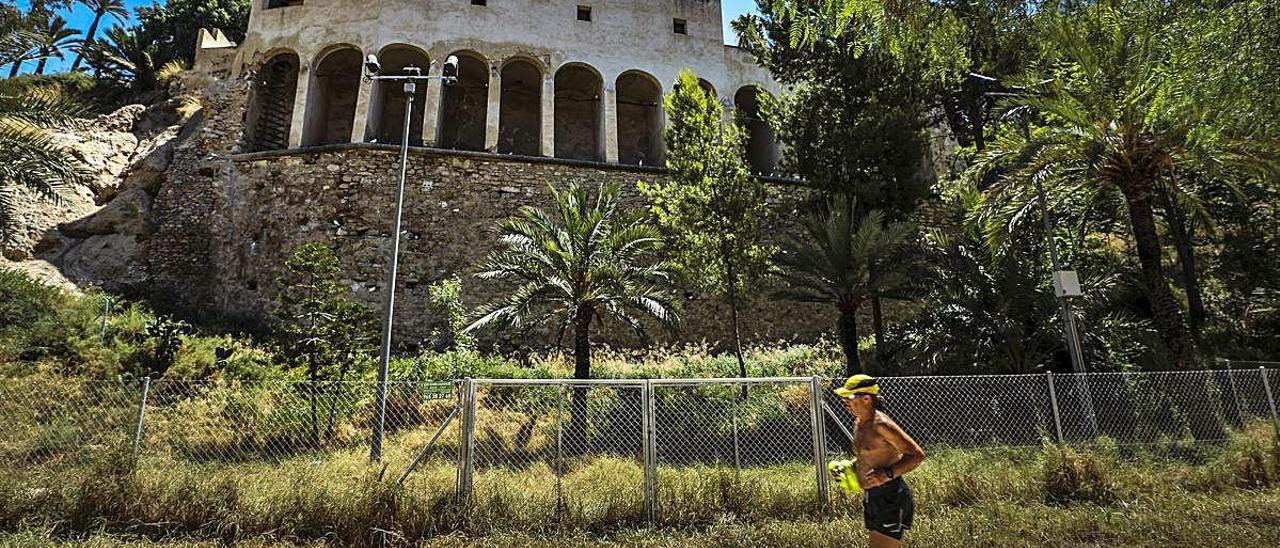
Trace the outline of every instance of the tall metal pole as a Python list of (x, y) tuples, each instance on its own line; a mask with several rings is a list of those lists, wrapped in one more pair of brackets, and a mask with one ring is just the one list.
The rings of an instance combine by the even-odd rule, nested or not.
[[(1096, 418), (1093, 405), (1077, 329), (1074, 317), (1068, 297), (1058, 296), (1062, 318), (1065, 343), (1068, 349), (1076, 379), (1081, 391), (1080, 396), (1089, 437), (1093, 439), (1097, 434)], [(1052, 268), (1055, 273), (1062, 270), (1056, 246), (1053, 220), (1047, 205), (1047, 201), (1042, 183), (1039, 178), (1033, 177), (1036, 187), (1038, 201), (1041, 209), (1044, 228), (1046, 235), (1046, 243), (1050, 255)], [(1024, 132), (1029, 130), (1024, 124)]]
[(385, 421), (388, 373), (392, 338), (392, 325), (393, 321), (403, 205), (407, 171), (407, 160), (413, 103), (416, 85), (413, 81), (403, 83), (406, 100), (400, 152), (400, 167), (389, 261), (389, 267), (382, 322), (382, 342), (376, 394), (376, 404), (370, 458), (371, 462), (379, 462), (381, 458)]

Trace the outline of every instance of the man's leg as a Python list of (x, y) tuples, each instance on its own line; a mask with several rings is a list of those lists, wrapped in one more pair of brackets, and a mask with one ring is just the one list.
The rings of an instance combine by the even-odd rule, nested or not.
[(897, 548), (901, 546), (901, 542), (893, 538), (876, 531), (869, 531), (870, 548)]

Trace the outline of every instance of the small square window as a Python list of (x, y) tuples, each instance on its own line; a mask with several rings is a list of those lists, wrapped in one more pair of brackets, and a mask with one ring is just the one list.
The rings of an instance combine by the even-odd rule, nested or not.
[(579, 5), (577, 8), (577, 20), (581, 21), (585, 21), (589, 22), (592, 21), (592, 10), (590, 6)]
[(487, 4), (487, 0), (470, 0), (471, 5), (478, 6), (486, 6)]
[(673, 19), (673, 32), (677, 34), (687, 34), (687, 21), (684, 19), (675, 18), (677, 19)]

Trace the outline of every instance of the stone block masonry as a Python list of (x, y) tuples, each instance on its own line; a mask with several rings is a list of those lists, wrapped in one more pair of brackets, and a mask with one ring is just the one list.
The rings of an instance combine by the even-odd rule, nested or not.
[[(192, 226), (220, 227), (203, 234), (189, 231), (161, 232), (172, 241), (152, 247), (151, 264), (171, 277), (176, 274), (191, 277), (180, 297), (187, 305), (211, 308), (227, 315), (262, 319), (269, 311), (285, 259), (299, 245), (313, 241), (330, 245), (341, 259), (346, 283), (357, 297), (379, 307), (384, 293), (386, 257), (397, 177), (398, 149), (376, 145), (342, 145), (291, 152), (235, 155), (220, 166), (227, 170), (214, 177), (224, 189), (198, 192), (190, 196), (169, 195), (191, 214)], [(549, 206), (548, 185), (612, 183), (623, 189), (632, 207), (644, 207), (635, 183), (665, 177), (663, 171), (585, 163), (415, 149), (411, 152), (406, 190), (400, 280), (397, 296), (397, 340), (407, 343), (420, 341), (443, 326), (441, 314), (427, 302), (426, 286), (455, 275), (464, 279), (464, 299), (470, 306), (501, 296), (509, 289), (471, 277), (474, 265), (497, 246), (497, 223), (525, 205)], [(833, 316), (823, 307), (774, 302), (759, 297), (747, 305), (742, 333), (750, 340), (812, 340), (833, 327)], [(717, 342), (729, 339), (728, 309), (720, 300), (686, 293), (683, 302), (685, 321), (677, 334), (652, 333), (656, 340)], [(602, 340), (622, 344), (635, 343), (624, 326), (608, 326)], [(164, 258), (155, 253), (162, 248), (185, 251)], [(200, 256), (208, 256), (208, 265), (199, 267)], [(547, 342), (545, 332), (532, 339)]]
[[(285, 260), (299, 244), (321, 242), (336, 250), (352, 294), (378, 308), (381, 304), (398, 169), (398, 147), (384, 144), (340, 144), (248, 154), (244, 122), (249, 107), (253, 74), (223, 79), (195, 71), (183, 82), (186, 89), (197, 90), (207, 107), (174, 141), (172, 158), (153, 202), (150, 223), (156, 228), (144, 244), (145, 286), (127, 290), (194, 319), (259, 322), (268, 316)], [(414, 147), (410, 155), (396, 322), (396, 341), (412, 346), (443, 326), (443, 316), (427, 302), (427, 285), (455, 275), (464, 279), (463, 300), (471, 306), (502, 296), (510, 289), (472, 277), (474, 265), (496, 246), (497, 223), (525, 205), (548, 206), (548, 186), (618, 184), (631, 207), (645, 207), (635, 184), (667, 177), (666, 170), (595, 162)], [(763, 290), (744, 306), (742, 332), (746, 341), (813, 340), (834, 330), (835, 316), (829, 307), (772, 301)], [(721, 300), (682, 291), (684, 324), (677, 333), (652, 332), (656, 341), (724, 343), (731, 334), (728, 308)], [(624, 326), (607, 326), (600, 341), (625, 345), (637, 342)], [(503, 332), (495, 342), (537, 344), (555, 339), (545, 330), (533, 337)], [(934, 225), (949, 215), (942, 211), (927, 211), (923, 223)], [(791, 195), (786, 186), (776, 186), (782, 199)]]

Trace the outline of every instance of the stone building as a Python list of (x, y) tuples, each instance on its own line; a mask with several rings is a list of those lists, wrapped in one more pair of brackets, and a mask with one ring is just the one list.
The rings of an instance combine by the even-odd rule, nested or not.
[[(171, 157), (150, 202), (148, 230), (129, 251), (142, 266), (130, 289), (203, 318), (261, 320), (269, 312), (286, 257), (302, 243), (321, 242), (335, 249), (352, 294), (376, 306), (382, 301), (405, 100), (402, 90), (364, 79), (363, 59), (376, 54), (383, 74), (397, 74), (409, 65), (438, 76), (447, 57), (460, 58), (459, 82), (449, 87), (436, 80), (419, 87), (410, 122), (410, 145), (395, 336), (399, 344), (422, 342), (444, 319), (427, 301), (426, 285), (455, 275), (464, 279), (463, 299), (472, 306), (510, 290), (469, 276), (475, 263), (496, 246), (496, 223), (526, 205), (547, 206), (548, 185), (613, 183), (634, 207), (644, 207), (635, 184), (664, 179), (661, 101), (682, 68), (691, 68), (726, 107), (726, 114), (749, 125), (752, 170), (775, 185), (780, 197), (794, 192), (791, 181), (770, 176), (781, 154), (756, 110), (760, 93), (776, 93), (777, 87), (744, 51), (724, 45), (718, 0), (605, 0), (577, 3), (554, 0), (374, 0), (358, 3), (329, 0), (256, 0), (244, 43), (232, 44), (219, 31), (202, 32), (194, 66), (179, 86), (200, 98), (201, 113), (172, 132)], [(742, 331), (747, 340), (811, 340), (834, 328), (834, 317), (822, 306), (774, 302), (761, 290), (744, 305)], [(721, 300), (685, 291), (681, 330), (654, 334), (657, 340), (720, 343), (731, 334), (727, 308)], [(598, 340), (619, 344), (634, 344), (625, 326), (605, 327)], [(536, 339), (499, 334), (525, 344)]]
[(405, 95), (400, 85), (362, 80), (364, 58), (376, 54), (384, 74), (402, 74), (406, 67), (419, 67), (423, 74), (439, 75), (448, 56), (460, 59), (457, 84), (444, 86), (438, 79), (419, 87), (410, 124), (411, 146), (645, 166), (663, 166), (662, 99), (683, 67), (692, 69), (729, 112), (741, 110), (751, 130), (750, 161), (756, 173), (771, 174), (780, 154), (758, 115), (757, 95), (777, 88), (745, 51), (723, 44), (721, 5), (717, 0), (375, 0), (255, 0), (244, 44), (203, 44), (201, 63), (228, 63), (232, 75), (248, 70), (257, 73), (245, 122), (244, 148), (250, 151), (294, 149), (333, 144), (369, 142), (399, 144), (403, 130)]

